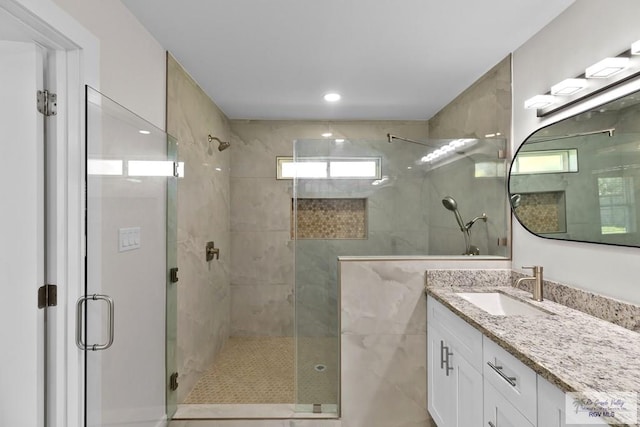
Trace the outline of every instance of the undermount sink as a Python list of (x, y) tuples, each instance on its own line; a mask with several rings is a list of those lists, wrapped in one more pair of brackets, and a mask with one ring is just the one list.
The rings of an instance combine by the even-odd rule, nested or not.
[(513, 298), (505, 294), (496, 292), (488, 293), (476, 292), (478, 293), (455, 293), (460, 297), (470, 302), (491, 315), (503, 316), (514, 315), (536, 316), (549, 314), (547, 312)]

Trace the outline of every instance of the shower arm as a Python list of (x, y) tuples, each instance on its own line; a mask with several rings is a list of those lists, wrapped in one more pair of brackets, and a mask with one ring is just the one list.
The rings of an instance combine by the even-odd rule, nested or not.
[(479, 220), (483, 220), (486, 224), (488, 218), (485, 212), (480, 216), (478, 216), (474, 218), (465, 225), (464, 227), (466, 230), (470, 230), (473, 225)]
[(439, 148), (439, 146), (433, 144), (417, 141), (410, 139), (402, 137), (401, 137), (388, 133), (387, 135), (388, 143), (392, 143), (394, 139), (396, 139), (408, 142), (415, 144), (429, 147), (434, 148)]

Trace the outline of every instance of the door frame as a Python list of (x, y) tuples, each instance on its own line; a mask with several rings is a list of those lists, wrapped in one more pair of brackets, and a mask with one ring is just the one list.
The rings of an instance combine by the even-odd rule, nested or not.
[(85, 196), (85, 119), (84, 86), (88, 84), (99, 89), (100, 44), (98, 39), (51, 0), (0, 0), (0, 6), (25, 24), (33, 34), (33, 41), (52, 51), (49, 70), (54, 77), (48, 81), (51, 91), (56, 91), (58, 98), (58, 110), (54, 132), (50, 132), (50, 161), (48, 165), (51, 173), (47, 178), (55, 181), (47, 187), (51, 192), (49, 200), (52, 207), (49, 211), (50, 217), (47, 221), (55, 239), (50, 239), (48, 251), (55, 255), (49, 264), (52, 273), (48, 277), (58, 285), (58, 306), (50, 310), (48, 317), (48, 334), (51, 347), (48, 363), (48, 422), (46, 427), (83, 427), (84, 417), (84, 359), (74, 340), (76, 324), (75, 313), (76, 300), (84, 293), (85, 222)]

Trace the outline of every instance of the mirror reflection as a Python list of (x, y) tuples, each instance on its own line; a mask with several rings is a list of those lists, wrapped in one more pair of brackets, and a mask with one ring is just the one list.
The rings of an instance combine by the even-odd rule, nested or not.
[(532, 134), (521, 146), (513, 160), (509, 177), (509, 192), (513, 212), (521, 224), (532, 233), (542, 237), (557, 239), (629, 246), (640, 246), (639, 221), (638, 217), (640, 197), (640, 93), (634, 93), (609, 103), (543, 128)]

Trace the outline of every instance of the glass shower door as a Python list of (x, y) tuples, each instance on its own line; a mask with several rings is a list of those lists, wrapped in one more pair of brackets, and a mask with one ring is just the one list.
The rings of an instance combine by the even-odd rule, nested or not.
[(171, 325), (167, 323), (167, 307), (174, 307), (172, 288), (171, 262), (175, 262), (175, 182), (178, 171), (175, 142), (162, 131), (91, 88), (87, 88), (87, 267), (86, 293), (77, 305), (79, 325), (76, 339), (79, 346), (85, 349), (86, 365), (85, 417), (87, 426), (129, 425), (154, 427), (167, 418), (167, 403), (172, 400), (167, 370), (171, 371), (174, 355), (166, 351), (167, 335), (171, 335)]

